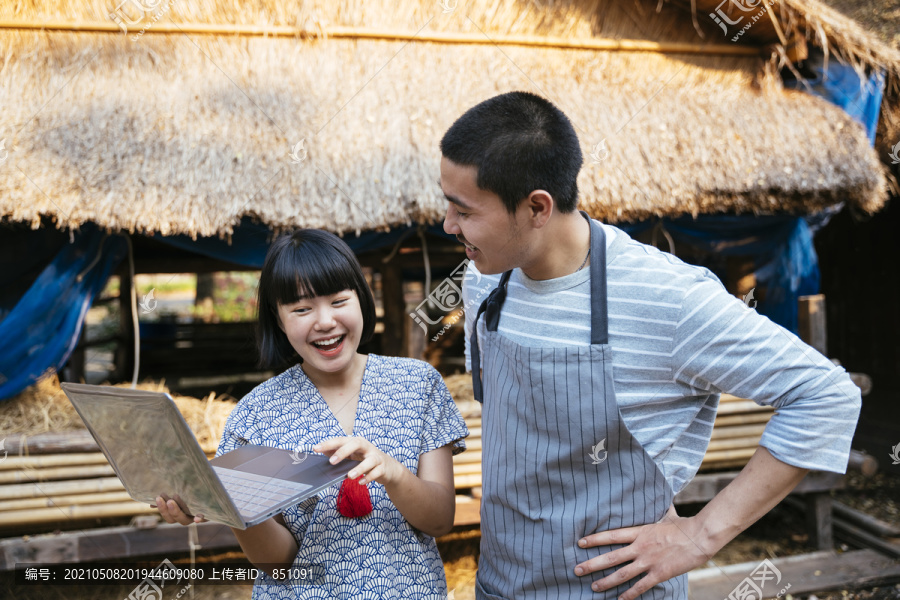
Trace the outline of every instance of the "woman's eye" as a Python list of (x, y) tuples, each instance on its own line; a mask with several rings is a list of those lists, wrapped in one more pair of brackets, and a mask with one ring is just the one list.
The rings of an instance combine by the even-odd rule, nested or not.
[(338, 298), (340, 299), (336, 299), (331, 303), (334, 305), (340, 305), (347, 302), (347, 298)]

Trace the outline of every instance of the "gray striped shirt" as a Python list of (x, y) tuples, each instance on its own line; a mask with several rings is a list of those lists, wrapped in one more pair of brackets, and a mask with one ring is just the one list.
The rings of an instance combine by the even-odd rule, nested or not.
[[(732, 297), (709, 270), (685, 264), (674, 256), (632, 240), (624, 231), (601, 223), (607, 235), (609, 330), (617, 401), (626, 426), (659, 467), (677, 493), (698, 471), (710, 439), (720, 393), (730, 393), (777, 409), (759, 442), (781, 461), (801, 468), (844, 473), (861, 404), (860, 392), (843, 369), (836, 366), (794, 335)], [(589, 268), (570, 275), (546, 281), (531, 280), (518, 269), (512, 273), (498, 328), (499, 334), (527, 347), (588, 346), (590, 341)], [(481, 275), (470, 261), (463, 288), (463, 306), (471, 307), (466, 311), (466, 366), (470, 370), (469, 337), (478, 306), (499, 281), (499, 275)], [(484, 319), (479, 320), (479, 335), (484, 335)]]

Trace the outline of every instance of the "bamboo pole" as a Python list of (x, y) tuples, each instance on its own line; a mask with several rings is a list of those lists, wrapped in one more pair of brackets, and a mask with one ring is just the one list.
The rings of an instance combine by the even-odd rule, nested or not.
[[(33, 456), (8, 456), (6, 460), (0, 462), (0, 472), (4, 471), (34, 469), (45, 469), (53, 467), (61, 467), (81, 465), (95, 465), (108, 464), (105, 455), (101, 452), (66, 452), (64, 453), (44, 454)], [(202, 448), (209, 459), (215, 454), (215, 448)]]
[(750, 459), (757, 449), (757, 447), (749, 448), (717, 451), (711, 452), (707, 452), (702, 462), (703, 465), (709, 465), (718, 462), (741, 460), (745, 462)]
[(471, 452), (467, 451), (454, 457), (453, 458), (453, 465), (461, 464), (465, 464), (476, 463), (480, 464), (482, 459), (482, 454), (480, 451), (476, 452)]
[(481, 463), (472, 463), (470, 464), (453, 465), (453, 469), (454, 477), (460, 476), (464, 475), (481, 474)]
[(723, 416), (717, 416), (714, 425), (714, 431), (718, 428), (728, 427), (738, 425), (748, 425), (761, 423), (766, 424), (774, 413), (768, 412), (757, 412), (745, 414), (738, 414)]
[(0, 500), (24, 498), (41, 498), (53, 495), (95, 493), (117, 490), (124, 490), (124, 486), (117, 477), (108, 477), (73, 481), (61, 481), (0, 486)]
[(765, 424), (757, 424), (755, 425), (725, 427), (714, 427), (711, 436), (711, 440), (730, 439), (735, 438), (756, 436), (758, 440), (764, 431), (766, 426)]
[(743, 401), (729, 402), (720, 405), (717, 412), (718, 415), (733, 415), (741, 413), (757, 413), (761, 412), (768, 413), (775, 413), (773, 408), (766, 406), (759, 406), (754, 401), (744, 400)]
[(108, 464), (104, 465), (61, 467), (42, 469), (32, 469), (24, 471), (0, 472), (0, 484), (19, 483), (41, 481), (73, 479), (79, 479), (100, 477), (114, 474), (112, 467)]
[(127, 502), (89, 505), (77, 505), (62, 507), (53, 507), (25, 510), (8, 511), (0, 513), (0, 527), (30, 525), (57, 522), (67, 520), (93, 519), (132, 516), (144, 514), (157, 514), (157, 510), (148, 505), (132, 501)]
[(10, 456), (0, 464), (0, 471), (47, 468), (80, 465), (88, 465), (107, 464), (106, 456), (99, 452), (92, 452), (88, 453), (74, 453), (31, 456)]
[(725, 450), (746, 449), (752, 448), (754, 450), (758, 447), (761, 436), (752, 436), (748, 437), (742, 437), (730, 439), (722, 439), (710, 442), (707, 453)]
[(482, 477), (480, 473), (476, 475), (464, 475), (455, 478), (455, 488), (460, 488), (477, 487), (482, 485)]
[[(394, 41), (503, 46), (510, 45), (533, 47), (605, 51), (744, 56), (760, 56), (760, 48), (734, 44), (702, 44), (682, 42), (661, 42), (600, 38), (586, 38), (578, 39), (548, 36), (520, 35), (489, 35), (482, 33), (443, 32), (429, 31), (413, 31), (337, 26), (313, 30), (306, 30), (289, 26), (225, 24), (183, 23), (165, 23), (157, 22), (140, 29), (133, 26), (128, 35), (142, 31), (146, 34), (202, 34), (248, 36), (383, 40)], [(51, 21), (37, 22), (13, 20), (0, 20), (0, 29), (14, 29), (106, 33), (124, 33), (117, 23), (100, 21)]]
[(99, 452), (99, 448), (92, 436), (86, 429), (58, 432), (48, 432), (30, 435), (22, 434), (11, 435), (6, 438), (6, 449), (11, 457), (15, 455), (24, 455), (47, 454), (63, 452)]
[(112, 491), (103, 493), (69, 495), (41, 498), (34, 498), (0, 501), (0, 512), (57, 506), (79, 505), (86, 504), (99, 504), (115, 502), (124, 502), (132, 500), (126, 491)]

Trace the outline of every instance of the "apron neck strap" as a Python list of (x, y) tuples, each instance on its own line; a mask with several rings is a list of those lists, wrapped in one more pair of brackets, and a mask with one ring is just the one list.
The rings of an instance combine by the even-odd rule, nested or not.
[[(608, 337), (607, 275), (606, 270), (606, 247), (605, 234), (602, 228), (589, 217), (585, 211), (579, 213), (588, 221), (590, 228), (590, 266), (591, 322), (591, 344), (608, 344)], [(484, 312), (486, 329), (490, 331), (497, 331), (501, 310), (506, 298), (508, 283), (513, 270), (503, 272), (499, 283), (479, 309), (476, 319)]]
[(587, 220), (590, 226), (590, 266), (591, 340), (591, 345), (602, 344), (608, 344), (608, 316), (607, 293), (606, 246), (605, 233), (602, 228), (588, 216), (586, 212), (580, 211), (581, 215)]

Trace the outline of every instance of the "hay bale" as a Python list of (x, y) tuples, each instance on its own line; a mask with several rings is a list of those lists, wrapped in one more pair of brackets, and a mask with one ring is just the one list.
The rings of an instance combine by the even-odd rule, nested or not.
[(449, 392), (459, 408), (464, 419), (480, 418), (481, 414), (481, 404), (474, 399), (472, 380), (471, 374), (456, 374), (458, 375), (445, 376), (444, 380)]

